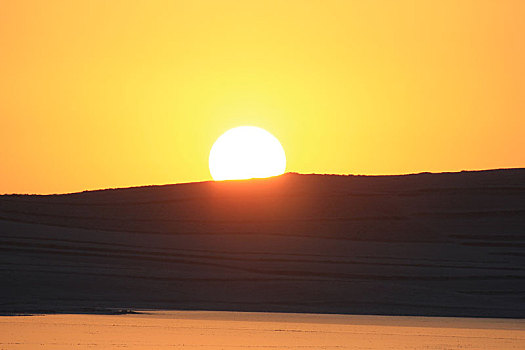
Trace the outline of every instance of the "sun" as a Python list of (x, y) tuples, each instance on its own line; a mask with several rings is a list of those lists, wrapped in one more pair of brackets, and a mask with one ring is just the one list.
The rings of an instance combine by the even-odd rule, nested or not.
[(223, 134), (216, 140), (211, 149), (209, 157), (209, 167), (212, 178), (217, 181), (224, 180), (233, 180), (257, 178), (262, 178), (284, 174), (286, 167), (286, 158), (284, 150), (279, 141), (270, 133), (262, 128), (251, 126), (241, 126), (229, 130)]

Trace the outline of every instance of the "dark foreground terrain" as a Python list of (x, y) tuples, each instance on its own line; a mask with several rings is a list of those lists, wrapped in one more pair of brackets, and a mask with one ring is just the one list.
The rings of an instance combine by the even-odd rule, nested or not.
[(341, 176), (288, 174), (270, 179), (217, 183), (211, 182), (108, 190), (49, 196), (10, 195), (0, 196), (0, 313), (47, 312), (95, 312), (111, 309), (190, 309), (446, 316), (525, 317), (525, 169), (398, 176)]

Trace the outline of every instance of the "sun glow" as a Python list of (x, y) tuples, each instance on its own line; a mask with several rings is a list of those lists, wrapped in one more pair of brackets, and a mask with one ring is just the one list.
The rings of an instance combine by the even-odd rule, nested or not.
[(215, 181), (226, 180), (233, 180), (270, 177), (283, 174), (286, 167), (286, 158), (284, 150), (279, 141), (271, 134), (265, 130), (257, 127), (249, 126), (241, 126), (229, 130), (223, 134), (216, 140), (211, 149), (209, 159), (209, 167), (211, 175)]

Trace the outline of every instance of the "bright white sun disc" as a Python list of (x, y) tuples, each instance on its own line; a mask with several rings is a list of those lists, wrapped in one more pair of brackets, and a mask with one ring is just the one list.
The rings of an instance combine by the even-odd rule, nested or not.
[(220, 136), (212, 146), (209, 157), (209, 166), (211, 175), (215, 181), (257, 178), (261, 178), (280, 175), (284, 173), (286, 168), (286, 158), (284, 150), (279, 141), (271, 134), (265, 130), (257, 127), (249, 126), (241, 126), (229, 130)]

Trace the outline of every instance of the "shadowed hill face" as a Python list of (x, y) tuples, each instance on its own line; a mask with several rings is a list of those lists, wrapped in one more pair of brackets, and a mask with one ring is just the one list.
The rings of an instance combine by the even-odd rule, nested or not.
[[(5, 310), (29, 310), (33, 308), (126, 307), (200, 308), (274, 311), (456, 315), (524, 316), (514, 306), (519, 302), (524, 279), (522, 246), (525, 239), (525, 169), (495, 171), (375, 177), (286, 174), (275, 178), (241, 181), (211, 182), (97, 191), (55, 196), (0, 196), (0, 255), (8, 267), (1, 273), (8, 286), (0, 296), (9, 301)], [(62, 300), (62, 307), (49, 300)]]
[[(279, 234), (307, 234), (329, 236), (349, 233), (349, 225), (363, 226), (363, 222), (387, 222), (391, 229), (407, 217), (406, 209), (399, 207), (400, 201), (388, 194), (359, 187), (360, 178), (347, 178), (339, 185), (337, 177), (288, 175), (280, 177), (248, 181), (212, 182), (164, 187), (168, 193), (163, 193), (163, 187), (121, 190), (49, 197), (22, 197), (20, 201), (14, 199), (4, 203), (3, 212), (9, 214), (11, 218), (55, 225), (108, 230), (124, 230), (153, 233), (174, 234), (228, 232), (242, 233), (259, 232)], [(383, 240), (396, 239), (396, 233), (383, 234)], [(425, 241), (431, 237), (427, 233)]]
[[(346, 236), (353, 234), (352, 226), (363, 226), (364, 221), (373, 227), (368, 238), (375, 238), (381, 233), (383, 240), (396, 240), (402, 226), (404, 239), (423, 240), (435, 239), (434, 230), (414, 232), (426, 211), (437, 213), (472, 210), (494, 210), (498, 204), (498, 194), (520, 194), (523, 188), (506, 189), (497, 183), (498, 172), (477, 173), (473, 172), (462, 174), (424, 174), (420, 175), (376, 177), (305, 175), (287, 174), (283, 176), (265, 179), (242, 181), (210, 182), (89, 192), (70, 195), (7, 197), (0, 204), (4, 214), (10, 218), (64, 226), (95, 228), (107, 230), (126, 230), (155, 233), (175, 234), (197, 232), (219, 232), (228, 230), (248, 233), (264, 230), (275, 233), (307, 233), (327, 236), (342, 233)], [(516, 171), (513, 187), (523, 179), (522, 172)], [(380, 222), (388, 225), (381, 231)], [(514, 197), (504, 197), (503, 202)]]

